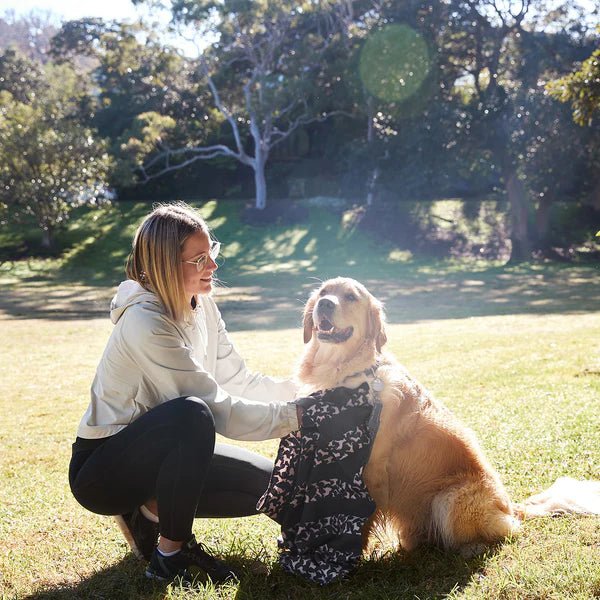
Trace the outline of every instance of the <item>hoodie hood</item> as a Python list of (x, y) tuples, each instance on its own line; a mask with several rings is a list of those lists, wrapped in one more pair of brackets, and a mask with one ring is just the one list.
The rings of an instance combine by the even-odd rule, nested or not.
[(127, 308), (135, 304), (143, 302), (151, 302), (155, 304), (159, 304), (159, 300), (155, 294), (143, 288), (138, 282), (131, 280), (126, 280), (119, 285), (116, 293), (111, 302), (110, 309), (110, 318), (113, 324), (116, 324)]

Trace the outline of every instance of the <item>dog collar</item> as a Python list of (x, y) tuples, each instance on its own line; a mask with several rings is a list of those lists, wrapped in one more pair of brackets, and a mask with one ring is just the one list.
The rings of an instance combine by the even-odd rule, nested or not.
[(370, 384), (371, 389), (376, 393), (383, 391), (384, 387), (383, 381), (376, 375), (376, 370), (380, 364), (376, 361), (375, 363), (363, 371), (359, 371), (351, 375), (347, 376), (344, 380), (350, 379), (360, 375), (365, 375), (374, 377)]

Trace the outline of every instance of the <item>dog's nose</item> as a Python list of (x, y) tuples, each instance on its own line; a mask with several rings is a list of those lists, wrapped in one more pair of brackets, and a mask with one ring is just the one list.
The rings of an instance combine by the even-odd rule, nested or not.
[(335, 306), (334, 302), (330, 299), (325, 297), (318, 300), (318, 308), (321, 310), (333, 310)]

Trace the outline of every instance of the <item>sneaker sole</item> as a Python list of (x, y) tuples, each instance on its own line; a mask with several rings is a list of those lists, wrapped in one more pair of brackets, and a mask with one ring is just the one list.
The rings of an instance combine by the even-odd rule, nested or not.
[(177, 574), (169, 577), (165, 577), (149, 569), (148, 568), (145, 572), (146, 578), (163, 583), (171, 583), (175, 581), (179, 581), (182, 587), (188, 588), (193, 586), (193, 580), (186, 575)]
[(137, 546), (129, 528), (121, 515), (114, 515), (113, 518), (117, 524), (122, 533), (129, 545), (132, 551), (139, 560), (145, 560), (143, 555)]
[(170, 579), (166, 577), (164, 577), (154, 572), (149, 569), (148, 568), (145, 572), (145, 576), (150, 579), (164, 582), (165, 581), (170, 581)]

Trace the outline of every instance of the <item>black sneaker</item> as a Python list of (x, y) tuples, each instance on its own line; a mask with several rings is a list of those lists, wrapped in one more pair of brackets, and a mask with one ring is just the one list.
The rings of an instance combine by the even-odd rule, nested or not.
[(146, 577), (161, 581), (170, 581), (179, 576), (185, 583), (192, 583), (194, 579), (194, 570), (199, 569), (208, 575), (213, 583), (221, 583), (238, 580), (237, 574), (225, 563), (217, 559), (208, 553), (202, 544), (197, 543), (193, 535), (183, 546), (180, 552), (171, 556), (164, 556), (156, 549), (153, 553), (146, 571)]
[(137, 509), (127, 514), (113, 516), (135, 555), (141, 559), (150, 560), (153, 552), (157, 544), (159, 533), (159, 524), (149, 520)]

